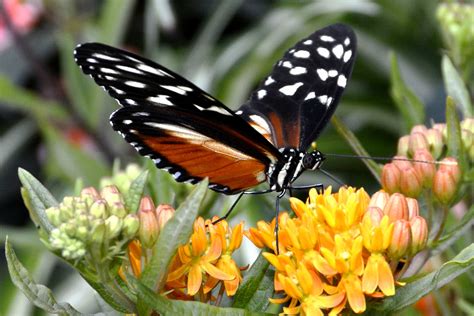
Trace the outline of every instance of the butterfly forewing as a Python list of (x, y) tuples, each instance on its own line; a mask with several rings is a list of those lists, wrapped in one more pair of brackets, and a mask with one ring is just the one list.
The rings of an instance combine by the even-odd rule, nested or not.
[(235, 113), (239, 114), (264, 135), (271, 139), (273, 144), (278, 148), (296, 148), (304, 151), (314, 139), (316, 139), (334, 112), (348, 80), (351, 74), (355, 58), (356, 38), (351, 28), (341, 24), (335, 24), (319, 30), (299, 42), (285, 53), (282, 59), (275, 64), (270, 75), (263, 80), (247, 102)]
[(102, 44), (90, 43), (78, 46), (75, 51), (75, 58), (84, 73), (88, 74), (124, 107), (112, 114), (110, 119), (114, 129), (120, 133), (139, 153), (152, 159), (158, 167), (169, 171), (177, 181), (196, 182), (206, 177), (210, 178), (210, 188), (223, 193), (232, 194), (254, 186), (265, 180), (265, 171), (269, 164), (280, 159), (280, 152), (257, 131), (242, 118), (235, 114), (221, 103), (185, 79), (158, 64), (128, 52)]

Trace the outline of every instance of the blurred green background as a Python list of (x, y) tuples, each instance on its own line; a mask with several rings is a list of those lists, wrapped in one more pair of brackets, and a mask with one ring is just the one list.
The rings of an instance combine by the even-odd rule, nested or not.
[[(81, 178), (84, 185), (97, 185), (100, 178), (111, 174), (113, 160), (118, 157), (123, 165), (132, 161), (144, 161), (109, 127), (108, 116), (118, 106), (91, 79), (83, 75), (75, 64), (72, 55), (75, 45), (89, 41), (102, 42), (134, 51), (160, 63), (189, 79), (230, 107), (235, 109), (246, 100), (252, 90), (289, 46), (317, 29), (335, 22), (347, 23), (353, 27), (358, 37), (358, 54), (353, 74), (336, 114), (357, 136), (370, 155), (391, 157), (396, 153), (396, 139), (410, 131), (390, 96), (390, 52), (395, 51), (404, 81), (416, 93), (426, 106), (426, 123), (444, 121), (445, 94), (440, 69), (442, 46), (436, 15), (437, 1), (416, 0), (382, 1), (354, 0), (303, 1), (237, 0), (174, 1), (160, 0), (136, 1), (76, 1), (46, 0), (24, 1), (1, 0), (0, 43), (0, 240), (8, 234), (20, 257), (39, 282), (47, 284), (53, 289), (59, 301), (67, 301), (83, 312), (93, 312), (98, 308), (97, 298), (80, 277), (43, 249), (21, 200), (17, 168), (25, 168), (37, 177), (59, 198), (73, 191), (76, 179)], [(332, 158), (326, 161), (324, 169), (345, 183), (354, 186), (364, 186), (369, 193), (379, 189), (379, 184), (360, 160)], [(19, 315), (40, 314), (10, 283), (3, 254), (0, 259), (0, 315)], [(261, 199), (245, 198), (239, 207), (238, 219), (246, 218), (247, 228), (258, 220), (271, 218), (273, 196)], [(325, 153), (352, 154), (351, 148), (337, 133), (332, 126), (328, 126), (318, 141), (318, 148)], [(337, 184), (323, 175), (309, 172), (299, 179), (302, 184), (322, 182), (326, 185)], [(231, 199), (226, 198), (204, 212), (215, 215), (221, 214)], [(255, 250), (242, 250), (244, 256), (254, 256)], [(179, 190), (180, 185), (163, 183)]]

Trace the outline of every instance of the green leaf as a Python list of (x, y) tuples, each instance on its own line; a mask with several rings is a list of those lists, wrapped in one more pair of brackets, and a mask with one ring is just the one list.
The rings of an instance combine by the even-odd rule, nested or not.
[(38, 120), (44, 119), (47, 117), (58, 119), (63, 119), (67, 117), (66, 111), (64, 109), (61, 104), (53, 101), (46, 101), (36, 94), (26, 89), (23, 89), (15, 85), (4, 76), (0, 75), (0, 102), (8, 105), (23, 112), (28, 115), (31, 115)]
[(0, 152), (0, 169), (3, 169), (7, 167), (7, 162), (11, 160), (14, 156), (16, 159), (15, 153), (26, 143), (31, 139), (36, 130), (35, 124), (33, 123), (31, 119), (24, 119), (19, 122), (3, 133), (0, 138), (0, 148), (2, 149)]
[(46, 215), (45, 210), (50, 207), (56, 206), (59, 204), (52, 195), (38, 180), (27, 171), (19, 167), (18, 171), (18, 175), (24, 189), (22, 192), (22, 196), (27, 207), (31, 218), (37, 227), (39, 227), (48, 233), (54, 228), (50, 223)]
[(455, 157), (458, 161), (462, 172), (466, 170), (466, 160), (462, 138), (460, 123), (456, 111), (456, 107), (454, 102), (452, 98), (448, 96), (446, 102), (446, 115), (447, 137), (447, 147), (448, 149), (447, 156)]
[(406, 86), (401, 76), (396, 56), (393, 52), (391, 55), (391, 94), (394, 101), (403, 117), (409, 131), (414, 125), (415, 125), (424, 123), (425, 117), (424, 110), (424, 106), (420, 99), (416, 96), (410, 88)]
[(49, 313), (57, 314), (76, 315), (82, 315), (69, 304), (67, 303), (58, 303), (54, 297), (50, 289), (43, 285), (35, 283), (28, 272), (18, 259), (11, 245), (7, 239), (5, 243), (5, 251), (9, 273), (12, 281), (24, 294), (33, 304)]
[[(358, 156), (363, 157), (370, 158), (370, 156), (366, 150), (364, 149), (362, 145), (357, 138), (344, 124), (335, 114), (331, 120), (332, 123), (336, 129), (336, 130), (346, 141)], [(380, 177), (382, 169), (380, 165), (377, 164), (374, 160), (370, 159), (362, 159), (363, 163), (364, 163), (375, 178), (379, 183), (381, 182)]]
[(101, 9), (101, 15), (98, 24), (98, 28), (101, 32), (99, 40), (107, 43), (111, 45), (118, 45), (122, 41), (128, 26), (128, 22), (131, 15), (134, 11), (136, 0), (126, 1), (106, 0)]
[(443, 55), (442, 62), (442, 68), (444, 83), (447, 94), (453, 98), (455, 102), (460, 108), (463, 113), (463, 117), (471, 117), (474, 115), (473, 110), (473, 105), (468, 91), (461, 77), (453, 64), (450, 59), (447, 55)]
[(257, 313), (235, 308), (220, 308), (212, 305), (199, 302), (170, 300), (154, 292), (141, 283), (137, 284), (137, 290), (140, 296), (143, 297), (145, 303), (152, 309), (163, 315), (223, 315), (227, 316), (262, 315), (271, 315), (264, 313)]
[(130, 212), (135, 212), (138, 210), (139, 204), (145, 188), (147, 181), (148, 175), (148, 171), (143, 171), (137, 178), (133, 180), (127, 193), (125, 197), (125, 203), (126, 209)]
[(234, 301), (232, 307), (245, 309), (256, 312), (261, 312), (265, 311), (269, 304), (269, 300), (274, 294), (273, 284), (274, 280), (274, 271), (269, 268), (269, 263), (263, 256), (261, 251), (260, 253), (250, 269), (246, 272), (242, 283), (239, 287), (234, 297)]
[(157, 242), (153, 250), (154, 254), (150, 261), (147, 265), (141, 276), (141, 280), (145, 285), (157, 290), (161, 290), (164, 284), (169, 263), (170, 263), (179, 246), (187, 243), (192, 233), (192, 229), (194, 221), (197, 216), (199, 208), (207, 190), (208, 180), (203, 180), (198, 184), (186, 199), (176, 210), (173, 217), (167, 223), (161, 231)]
[(430, 292), (442, 287), (450, 282), (460, 275), (474, 268), (474, 244), (471, 245), (462, 250), (458, 255), (451, 260), (443, 264), (440, 269), (431, 273), (412, 282), (401, 288), (397, 288), (395, 296), (385, 298), (381, 303), (374, 304), (373, 307), (377, 310), (385, 312), (392, 312), (400, 310), (416, 302), (421, 298)]

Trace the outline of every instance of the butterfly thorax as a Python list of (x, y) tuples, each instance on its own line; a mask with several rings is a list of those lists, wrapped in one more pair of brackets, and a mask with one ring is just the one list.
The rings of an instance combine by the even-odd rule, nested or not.
[(323, 154), (320, 151), (306, 152), (293, 148), (280, 148), (283, 158), (276, 162), (277, 163), (270, 164), (266, 173), (268, 182), (271, 190), (279, 192), (286, 189), (307, 169), (316, 170), (320, 167), (325, 158)]

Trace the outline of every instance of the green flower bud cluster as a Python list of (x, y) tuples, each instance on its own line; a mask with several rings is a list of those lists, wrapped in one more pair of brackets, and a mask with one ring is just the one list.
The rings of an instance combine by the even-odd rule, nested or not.
[(126, 166), (125, 170), (116, 171), (112, 177), (108, 177), (101, 179), (100, 185), (101, 189), (107, 186), (114, 185), (119, 189), (122, 194), (126, 194), (128, 191), (132, 182), (141, 174), (143, 170), (141, 169), (139, 165), (135, 164), (130, 164)]
[(452, 57), (456, 65), (461, 69), (470, 69), (472, 66), (472, 62), (474, 59), (474, 47), (472, 44), (474, 41), (474, 7), (472, 4), (464, 3), (444, 3), (439, 5), (437, 12), (437, 16), (438, 20), (441, 25), (443, 35), (448, 46)]
[(139, 220), (137, 214), (129, 214), (125, 208), (123, 198), (116, 186), (106, 186), (100, 193), (95, 189), (91, 187), (83, 189), (79, 197), (65, 197), (57, 207), (52, 207), (46, 210), (46, 214), (51, 224), (55, 227), (49, 237), (49, 246), (55, 251), (60, 252), (61, 256), (68, 260), (78, 261), (89, 255), (93, 257), (95, 262), (110, 259), (124, 252), (126, 244), (137, 235), (139, 227)]

